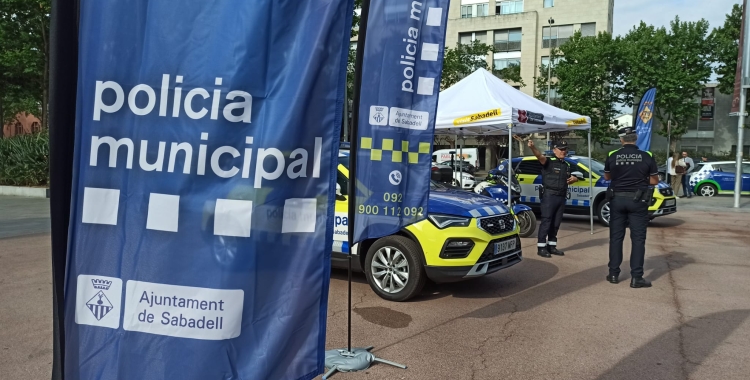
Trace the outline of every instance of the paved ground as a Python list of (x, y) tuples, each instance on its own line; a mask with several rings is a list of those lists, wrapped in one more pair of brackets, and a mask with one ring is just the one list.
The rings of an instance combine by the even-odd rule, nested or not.
[[(421, 297), (406, 303), (389, 303), (375, 296), (361, 275), (355, 275), (353, 326), (355, 345), (375, 345), (377, 355), (409, 365), (405, 372), (379, 364), (362, 373), (336, 375), (343, 379), (636, 379), (746, 379), (750, 369), (750, 299), (749, 252), (750, 199), (744, 198), (745, 210), (738, 211), (726, 209), (732, 198), (680, 200), (678, 215), (656, 219), (649, 229), (646, 277), (654, 282), (654, 288), (633, 290), (628, 287), (627, 262), (623, 266), (623, 284), (606, 284), (607, 230), (597, 225), (593, 236), (588, 233), (588, 220), (566, 217), (560, 244), (568, 252), (564, 258), (542, 259), (534, 254), (535, 239), (524, 239), (525, 260), (517, 266), (477, 280), (457, 284), (429, 286)], [(0, 197), (0, 371), (3, 379), (48, 379), (51, 359), (51, 299), (49, 242), (46, 200)], [(332, 275), (328, 323), (328, 349), (346, 346), (346, 274), (338, 271)]]

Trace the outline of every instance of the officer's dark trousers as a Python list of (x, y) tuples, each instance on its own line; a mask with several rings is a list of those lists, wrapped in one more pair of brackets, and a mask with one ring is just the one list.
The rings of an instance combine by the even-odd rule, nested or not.
[(566, 196), (562, 195), (554, 195), (546, 194), (542, 197), (541, 206), (541, 222), (538, 233), (538, 246), (541, 247), (546, 246), (547, 244), (555, 246), (557, 242), (557, 234), (561, 223), (566, 200)]
[(647, 233), (647, 227), (649, 222), (648, 205), (642, 202), (634, 202), (632, 195), (627, 197), (621, 196), (615, 196), (612, 200), (610, 204), (611, 215), (610, 220), (609, 272), (612, 275), (620, 273), (620, 266), (623, 260), (623, 241), (625, 236), (626, 226), (630, 228), (630, 234), (632, 246), (630, 261), (631, 269), (631, 275), (634, 277), (642, 277), (644, 272), (643, 268), (645, 256), (645, 244)]

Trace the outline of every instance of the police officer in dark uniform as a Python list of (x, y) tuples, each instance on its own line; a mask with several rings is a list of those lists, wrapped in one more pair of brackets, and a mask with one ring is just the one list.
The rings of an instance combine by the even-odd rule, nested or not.
[(623, 147), (610, 153), (605, 163), (604, 178), (611, 181), (607, 194), (607, 198), (610, 202), (610, 222), (609, 273), (607, 280), (616, 285), (619, 281), (620, 266), (623, 260), (623, 243), (626, 227), (629, 227), (632, 246), (630, 261), (631, 269), (631, 288), (639, 288), (650, 287), (651, 283), (643, 278), (643, 268), (645, 257), (645, 246), (649, 217), (648, 210), (654, 190), (648, 186), (659, 184), (657, 165), (650, 152), (639, 150), (636, 145), (637, 135), (633, 127), (624, 127), (617, 130)]
[(567, 197), (568, 185), (577, 181), (577, 178), (571, 175), (571, 167), (564, 159), (567, 152), (567, 144), (561, 140), (552, 143), (554, 157), (547, 158), (535, 147), (533, 141), (529, 140), (528, 145), (543, 167), (542, 173), (543, 193), (541, 197), (541, 210), (542, 218), (538, 233), (538, 255), (548, 258), (552, 255), (564, 256), (564, 252), (557, 249), (557, 233), (561, 223)]

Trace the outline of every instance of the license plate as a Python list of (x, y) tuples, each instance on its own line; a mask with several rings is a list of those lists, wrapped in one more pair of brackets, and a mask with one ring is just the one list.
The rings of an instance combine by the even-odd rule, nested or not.
[(665, 201), (665, 206), (667, 207), (674, 206), (676, 204), (676, 200), (672, 199)]
[(494, 251), (494, 255), (497, 255), (508, 251), (515, 250), (516, 248), (516, 240), (514, 239), (510, 239), (512, 240), (507, 240), (502, 242), (496, 243), (495, 244)]

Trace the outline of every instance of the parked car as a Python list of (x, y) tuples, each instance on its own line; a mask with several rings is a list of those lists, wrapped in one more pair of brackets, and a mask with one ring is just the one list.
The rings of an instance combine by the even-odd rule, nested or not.
[(465, 172), (473, 175), (476, 171), (476, 167), (468, 162), (464, 160), (455, 160), (453, 161), (444, 161), (439, 163), (442, 165), (446, 165), (452, 167), (456, 172), (460, 170), (460, 171)]
[(379, 296), (390, 301), (405, 301), (419, 294), (427, 279), (437, 282), (454, 282), (480, 277), (512, 266), (522, 261), (521, 243), (517, 219), (504, 204), (491, 198), (460, 190), (451, 189), (431, 180), (428, 207), (424, 211), (426, 219), (410, 225), (393, 235), (377, 239), (368, 239), (356, 245), (350, 250), (347, 241), (348, 227), (348, 207), (349, 155), (340, 153), (339, 157), (334, 240), (331, 266), (345, 268), (351, 252), (353, 269), (364, 272), (371, 288)]
[[(696, 172), (692, 173), (689, 183), (694, 189), (695, 193), (702, 196), (711, 197), (720, 194), (734, 194), (735, 181), (736, 175), (736, 161), (721, 161), (717, 162), (700, 163)], [(750, 161), (746, 161), (742, 163), (741, 194), (750, 194)]]
[(431, 171), (431, 180), (441, 183), (452, 184), (454, 180), (454, 171), (450, 166), (437, 164), (433, 161)]
[[(568, 190), (565, 213), (572, 214), (589, 215), (590, 195), (589, 177), (593, 183), (593, 209), (601, 224), (608, 226), (610, 217), (609, 203), (605, 199), (605, 194), (610, 182), (604, 179), (604, 164), (592, 159), (592, 170), (589, 170), (587, 157), (572, 155), (564, 159), (571, 165), (574, 176), (578, 177), (579, 181), (569, 186)], [(542, 184), (542, 166), (535, 156), (513, 158), (512, 162), (522, 189), (521, 198), (521, 203), (528, 205), (533, 208), (538, 209), (540, 205), (539, 188)], [(676, 200), (672, 187), (661, 181), (654, 189), (654, 194), (649, 210), (651, 219), (676, 212)], [(507, 160), (500, 165), (507, 165)]]

